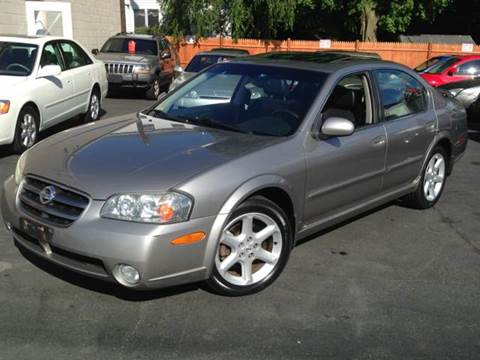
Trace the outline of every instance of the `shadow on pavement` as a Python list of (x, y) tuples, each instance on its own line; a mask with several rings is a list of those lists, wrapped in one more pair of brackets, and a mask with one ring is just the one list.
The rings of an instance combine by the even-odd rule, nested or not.
[(137, 291), (126, 288), (113, 282), (105, 281), (100, 280), (81, 275), (52, 263), (26, 250), (20, 244), (15, 244), (23, 256), (35, 266), (51, 275), (76, 286), (89, 290), (116, 297), (125, 301), (138, 302), (160, 299), (198, 290), (202, 288), (202, 284), (191, 284), (157, 290), (145, 290)]

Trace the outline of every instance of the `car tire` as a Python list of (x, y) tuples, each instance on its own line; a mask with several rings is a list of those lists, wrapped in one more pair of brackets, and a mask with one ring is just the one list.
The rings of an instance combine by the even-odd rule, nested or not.
[(83, 121), (86, 123), (98, 120), (100, 118), (101, 104), (101, 100), (100, 91), (96, 88), (94, 88), (91, 93), (87, 112), (85, 113), (83, 117)]
[(12, 145), (13, 151), (15, 153), (20, 154), (32, 147), (36, 143), (38, 139), (39, 131), (39, 125), (40, 121), (38, 112), (32, 105), (27, 105), (22, 108), (18, 117), (16, 127), (14, 141)]
[(292, 227), (288, 218), (283, 210), (273, 202), (263, 197), (253, 197), (242, 203), (232, 214), (224, 228), (215, 251), (214, 263), (211, 277), (207, 280), (207, 284), (215, 293), (230, 296), (240, 296), (252, 294), (264, 289), (272, 283), (280, 275), (288, 260), (293, 241)]
[(408, 195), (405, 199), (408, 205), (417, 209), (426, 209), (430, 208), (436, 204), (440, 198), (444, 190), (448, 173), (448, 157), (446, 152), (443, 147), (438, 146), (433, 149), (422, 171), (422, 176), (415, 192)]
[(161, 85), (159, 77), (157, 76), (148, 90), (147, 89), (146, 95), (147, 99), (153, 100), (157, 100), (161, 93)]

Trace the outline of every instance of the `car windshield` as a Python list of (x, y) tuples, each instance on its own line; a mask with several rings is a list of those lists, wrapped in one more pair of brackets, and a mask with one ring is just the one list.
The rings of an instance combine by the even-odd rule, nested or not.
[(431, 74), (440, 74), (451, 66), (455, 64), (459, 59), (455, 57), (451, 58), (450, 58), (445, 61), (440, 61), (436, 64), (431, 67), (426, 73)]
[(136, 54), (153, 55), (157, 55), (158, 51), (157, 42), (154, 40), (143, 39), (133, 38), (111, 38), (102, 46), (101, 52), (110, 53), (123, 53)]
[(23, 76), (27, 76), (32, 73), (35, 62), (38, 46), (31, 44), (8, 42), (0, 42), (0, 75)]
[(326, 75), (320, 72), (272, 66), (240, 63), (221, 63), (211, 67), (172, 93), (150, 111), (150, 115), (176, 121), (195, 124), (203, 126), (214, 127), (251, 134), (270, 136), (289, 136), (297, 130), (325, 81)]
[(190, 72), (195, 72), (193, 73), (199, 72), (209, 66), (216, 63), (228, 61), (233, 56), (215, 54), (217, 55), (196, 55), (190, 62), (186, 67), (185, 71)]
[(449, 59), (447, 58), (436, 57), (429, 59), (416, 67), (414, 70), (417, 72), (421, 72), (440, 62), (444, 62)]

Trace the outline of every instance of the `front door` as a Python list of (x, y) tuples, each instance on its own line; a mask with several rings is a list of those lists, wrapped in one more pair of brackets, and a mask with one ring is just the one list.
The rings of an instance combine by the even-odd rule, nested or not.
[(37, 103), (39, 104), (42, 115), (42, 128), (50, 126), (59, 121), (65, 120), (72, 116), (72, 108), (74, 103), (72, 98), (74, 85), (72, 76), (65, 69), (58, 46), (55, 42), (50, 42), (45, 44), (41, 54), (39, 69), (44, 66), (49, 65), (59, 65), (62, 69), (62, 73), (54, 77), (42, 78), (35, 79), (34, 85), (36, 89), (34, 93), (37, 94)]
[(343, 137), (333, 137), (316, 140), (312, 138), (307, 140), (306, 149), (307, 173), (305, 213), (305, 225), (310, 226), (318, 225), (344, 212), (377, 195), (380, 191), (385, 167), (386, 139), (385, 129), (382, 124), (377, 122), (374, 115), (372, 99), (371, 83), (368, 76), (362, 73), (347, 76), (337, 83), (322, 112), (322, 118), (337, 117), (345, 118), (353, 122), (356, 128), (352, 135)]

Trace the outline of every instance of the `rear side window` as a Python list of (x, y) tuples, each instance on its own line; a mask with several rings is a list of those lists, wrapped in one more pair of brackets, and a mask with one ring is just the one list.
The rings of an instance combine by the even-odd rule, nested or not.
[(462, 75), (475, 76), (480, 75), (480, 60), (475, 60), (477, 61), (470, 61), (463, 64), (459, 65), (457, 71), (455, 75)]
[(67, 69), (72, 69), (91, 64), (92, 62), (91, 60), (79, 46), (71, 42), (60, 42), (60, 46), (62, 51), (65, 63)]
[(375, 74), (380, 90), (380, 94), (383, 105), (383, 112), (384, 120), (390, 120), (426, 111), (428, 106), (427, 97), (427, 91), (421, 83), (407, 73), (396, 70), (376, 70)]

